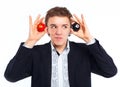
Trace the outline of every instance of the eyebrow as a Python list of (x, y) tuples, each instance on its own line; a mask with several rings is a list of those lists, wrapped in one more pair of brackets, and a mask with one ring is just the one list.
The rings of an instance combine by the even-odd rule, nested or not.
[(68, 24), (64, 24), (62, 25), (69, 26), (69, 24)]
[[(62, 26), (69, 26), (69, 24), (62, 24)], [(50, 24), (50, 26), (56, 26), (56, 24)]]
[(50, 24), (50, 26), (56, 26), (56, 24)]

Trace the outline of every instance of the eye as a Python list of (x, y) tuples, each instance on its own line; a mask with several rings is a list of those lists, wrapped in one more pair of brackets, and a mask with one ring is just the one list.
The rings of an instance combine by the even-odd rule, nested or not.
[(63, 28), (68, 28), (68, 26), (67, 25), (63, 25)]
[(50, 28), (52, 29), (56, 29), (58, 27), (55, 25), (51, 25)]

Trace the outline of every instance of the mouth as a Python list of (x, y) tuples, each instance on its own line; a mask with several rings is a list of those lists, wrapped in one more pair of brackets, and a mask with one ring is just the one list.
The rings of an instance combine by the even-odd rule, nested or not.
[(55, 39), (60, 40), (63, 38), (61, 37), (55, 37)]

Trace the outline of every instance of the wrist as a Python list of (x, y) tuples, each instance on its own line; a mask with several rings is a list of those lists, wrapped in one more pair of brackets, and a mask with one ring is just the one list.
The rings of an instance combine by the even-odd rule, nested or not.
[(38, 41), (30, 40), (26, 40), (26, 42), (24, 44), (25, 47), (29, 48), (33, 48), (33, 47), (36, 43)]
[(90, 43), (94, 38), (91, 36), (90, 37), (86, 37), (82, 39), (87, 43)]
[(91, 45), (95, 43), (96, 42), (95, 38), (93, 38), (88, 42), (87, 41), (86, 45)]

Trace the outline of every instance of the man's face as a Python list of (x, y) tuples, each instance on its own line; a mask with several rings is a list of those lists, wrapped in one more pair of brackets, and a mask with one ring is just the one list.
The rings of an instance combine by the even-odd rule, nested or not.
[(69, 21), (68, 17), (64, 17), (54, 16), (55, 17), (50, 17), (47, 24), (48, 24), (48, 33), (50, 37), (53, 44), (57, 46), (67, 45), (66, 44), (67, 40), (70, 33), (70, 19)]

